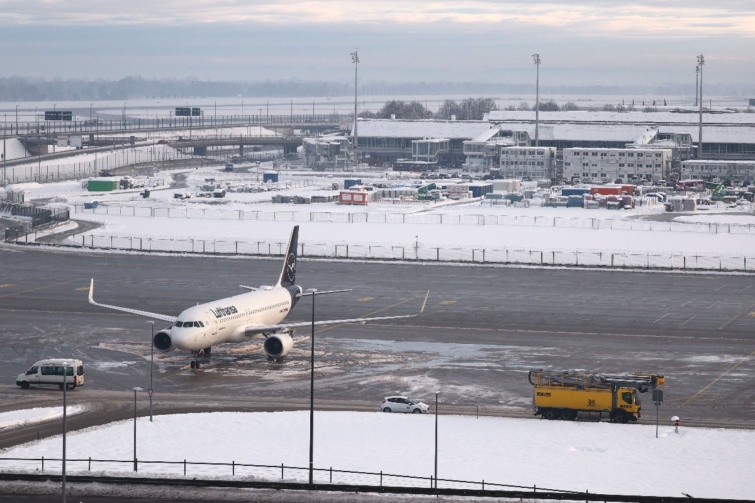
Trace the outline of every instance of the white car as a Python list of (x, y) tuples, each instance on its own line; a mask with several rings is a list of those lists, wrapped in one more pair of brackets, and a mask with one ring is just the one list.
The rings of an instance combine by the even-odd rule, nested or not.
[(392, 396), (384, 398), (380, 408), (382, 412), (411, 413), (428, 413), (430, 407), (426, 404), (415, 399), (404, 396)]

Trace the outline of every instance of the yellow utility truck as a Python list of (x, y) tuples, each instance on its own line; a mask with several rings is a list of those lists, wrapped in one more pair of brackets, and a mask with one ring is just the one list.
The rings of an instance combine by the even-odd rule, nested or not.
[(547, 419), (575, 420), (580, 412), (597, 413), (600, 420), (605, 412), (611, 422), (620, 422), (637, 421), (641, 416), (641, 404), (638, 394), (665, 384), (665, 376), (661, 374), (640, 373), (626, 374), (605, 374), (570, 371), (546, 371), (539, 369), (529, 371), (529, 382), (534, 386), (533, 399), (535, 414)]

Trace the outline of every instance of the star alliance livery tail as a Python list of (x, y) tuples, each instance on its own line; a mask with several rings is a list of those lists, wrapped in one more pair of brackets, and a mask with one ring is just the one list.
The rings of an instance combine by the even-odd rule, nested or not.
[(286, 287), (295, 285), (296, 262), (298, 242), (298, 236), (299, 226), (297, 225), (292, 230), (287, 249), (284, 260), (283, 268), (278, 282), (276, 286), (281, 286)]

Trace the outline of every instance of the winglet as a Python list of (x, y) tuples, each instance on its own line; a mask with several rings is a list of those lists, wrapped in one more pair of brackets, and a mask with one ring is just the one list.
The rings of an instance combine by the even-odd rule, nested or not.
[(92, 277), (90, 284), (88, 299), (89, 303), (93, 304), (97, 305), (96, 304), (93, 298), (93, 279)]
[(425, 298), (421, 308), (419, 314), (421, 314), (424, 312), (429, 295), (429, 290), (428, 290)]

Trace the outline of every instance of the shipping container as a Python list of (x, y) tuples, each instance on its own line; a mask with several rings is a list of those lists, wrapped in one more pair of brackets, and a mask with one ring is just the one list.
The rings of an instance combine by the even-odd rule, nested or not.
[(361, 185), (362, 183), (361, 179), (345, 179), (343, 185), (344, 189), (349, 189), (355, 186)]
[(279, 176), (277, 172), (266, 172), (264, 173), (263, 174), (263, 183), (271, 182), (272, 183), (277, 183), (279, 179)]
[(87, 183), (87, 190), (91, 192), (104, 192), (118, 190), (120, 186), (120, 179), (116, 178), (90, 178)]
[(582, 196), (586, 194), (591, 194), (591, 189), (586, 187), (584, 188), (577, 188), (565, 187), (561, 189), (561, 196)]

